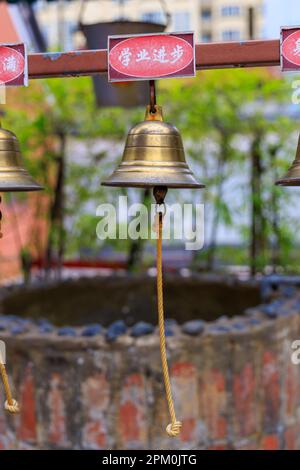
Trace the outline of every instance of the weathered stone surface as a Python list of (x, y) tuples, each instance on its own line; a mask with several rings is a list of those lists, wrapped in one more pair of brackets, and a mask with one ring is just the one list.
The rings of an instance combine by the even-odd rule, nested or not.
[[(164, 431), (169, 419), (165, 396), (159, 349), (159, 340), (157, 328), (149, 334), (136, 337), (131, 335), (133, 329), (118, 330), (113, 342), (107, 340), (104, 334), (82, 336), (82, 328), (74, 328), (75, 336), (59, 336), (55, 330), (40, 332), (41, 324), (28, 323), (25, 332), (17, 335), (11, 334), (11, 327), (18, 324), (18, 317), (1, 319), (6, 328), (0, 333), (7, 346), (7, 364), (10, 380), (16, 389), (14, 394), (21, 403), (21, 413), (17, 416), (9, 416), (0, 406), (0, 449), (176, 449), (300, 449), (300, 367), (291, 362), (291, 343), (300, 337), (299, 299), (288, 298), (279, 306), (275, 317), (267, 315), (258, 308), (245, 317), (224, 318), (212, 325), (206, 324), (203, 332), (194, 336), (184, 334), (179, 326), (172, 325), (174, 335), (167, 338), (169, 366), (177, 416), (182, 422), (182, 433), (178, 439), (170, 439)], [(4, 402), (3, 390), (0, 386), (0, 404)]]

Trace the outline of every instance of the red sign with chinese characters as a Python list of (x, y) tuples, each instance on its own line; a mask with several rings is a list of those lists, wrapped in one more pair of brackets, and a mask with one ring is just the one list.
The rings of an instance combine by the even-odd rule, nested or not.
[(28, 82), (27, 61), (26, 46), (23, 44), (7, 45), (9, 44), (1, 45), (0, 43), (0, 85), (11, 86), (27, 86)]
[(195, 76), (195, 58), (194, 33), (159, 34), (120, 36), (108, 36), (108, 78), (110, 82), (120, 82), (136, 80), (146, 80), (162, 78), (183, 77), (191, 77)]
[(281, 65), (283, 71), (295, 71), (299, 70), (300, 66), (300, 25), (299, 27), (285, 28), (286, 27), (281, 28)]

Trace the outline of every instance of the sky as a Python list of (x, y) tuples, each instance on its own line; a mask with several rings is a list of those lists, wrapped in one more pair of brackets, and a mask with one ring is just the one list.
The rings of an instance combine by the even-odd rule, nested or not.
[(291, 26), (295, 25), (300, 26), (300, 0), (265, 0), (265, 13), (266, 17), (265, 24), (265, 32), (264, 36), (267, 38), (278, 38), (280, 33), (280, 26)]

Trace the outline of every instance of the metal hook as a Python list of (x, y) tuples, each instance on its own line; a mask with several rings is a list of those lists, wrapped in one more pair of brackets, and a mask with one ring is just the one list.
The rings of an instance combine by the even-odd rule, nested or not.
[(156, 97), (155, 82), (154, 80), (150, 80), (149, 82), (150, 92), (150, 112), (153, 114), (157, 113), (156, 112)]

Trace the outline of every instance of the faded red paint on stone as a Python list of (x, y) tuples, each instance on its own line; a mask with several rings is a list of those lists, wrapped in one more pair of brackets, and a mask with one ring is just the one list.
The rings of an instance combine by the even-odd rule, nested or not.
[(262, 438), (261, 446), (261, 450), (278, 450), (279, 448), (279, 439), (277, 435), (267, 435)]
[(257, 427), (257, 421), (256, 417), (257, 409), (257, 404), (255, 400), (256, 381), (252, 364), (246, 364), (239, 374), (235, 374), (233, 381), (233, 387), (234, 409), (236, 418), (235, 422), (236, 434), (241, 437), (247, 436), (255, 432)]
[(226, 444), (218, 444), (208, 447), (208, 450), (215, 450), (213, 451), (217, 450), (215, 451), (222, 450), (226, 450), (227, 448)]
[(198, 392), (198, 386), (197, 369), (192, 363), (186, 362), (178, 362), (173, 364), (171, 371), (171, 376), (176, 412), (182, 424), (182, 428), (180, 436), (180, 439), (185, 442), (190, 441), (196, 438), (197, 426), (197, 420), (199, 419), (198, 398), (197, 400)]
[[(0, 411), (0, 450), (5, 450), (6, 448), (6, 440), (5, 436), (6, 430), (6, 424), (4, 414), (1, 408)], [(1, 393), (0, 396), (0, 404), (2, 404), (4, 400), (4, 399)]]
[(37, 437), (36, 424), (36, 415), (35, 392), (35, 387), (33, 375), (32, 371), (32, 367), (29, 365), (26, 370), (23, 381), (20, 388), (20, 418), (18, 432), (17, 434), (20, 441), (35, 442)]
[(257, 450), (258, 448), (257, 442), (252, 441), (246, 442), (238, 443), (234, 445), (234, 449), (237, 450)]
[(3, 408), (3, 405), (5, 401), (4, 395), (0, 393), (0, 451), (3, 450), (10, 450), (14, 449), (15, 445), (15, 439), (13, 433), (9, 430), (8, 425), (6, 418), (6, 413)]
[(288, 418), (294, 418), (296, 412), (297, 404), (299, 400), (298, 395), (298, 373), (297, 366), (296, 366), (290, 362), (287, 365), (285, 385), (285, 413)]
[(119, 430), (122, 443), (123, 446), (132, 445), (139, 443), (143, 445), (146, 441), (147, 436), (146, 431), (147, 426), (145, 413), (146, 401), (146, 395), (144, 377), (140, 374), (132, 374), (126, 378), (121, 394), (119, 416)]
[(63, 391), (63, 380), (60, 374), (54, 372), (51, 377), (50, 384), (50, 388), (47, 402), (49, 410), (50, 416), (49, 431), (49, 435), (48, 433), (50, 443), (63, 446), (67, 444), (66, 433), (66, 420), (65, 405)]
[(85, 422), (82, 433), (83, 433), (83, 445), (85, 448), (96, 449), (101, 449), (105, 448), (107, 441), (107, 431), (105, 417), (105, 412), (107, 409), (109, 402), (109, 385), (104, 374), (99, 372), (87, 379), (82, 385), (82, 398), (85, 417)]
[(296, 450), (296, 440), (295, 429), (296, 428), (292, 427), (288, 429), (287, 429), (284, 434), (285, 448), (285, 450)]
[(264, 398), (264, 418), (265, 426), (269, 429), (273, 430), (276, 426), (279, 420), (280, 404), (280, 379), (278, 367), (278, 359), (274, 353), (270, 351), (265, 351), (263, 355), (263, 359), (262, 382)]
[(200, 384), (201, 407), (208, 431), (209, 437), (212, 439), (225, 439), (227, 431), (226, 411), (227, 403), (225, 381), (225, 376), (221, 371), (213, 369), (204, 373), (204, 377)]

